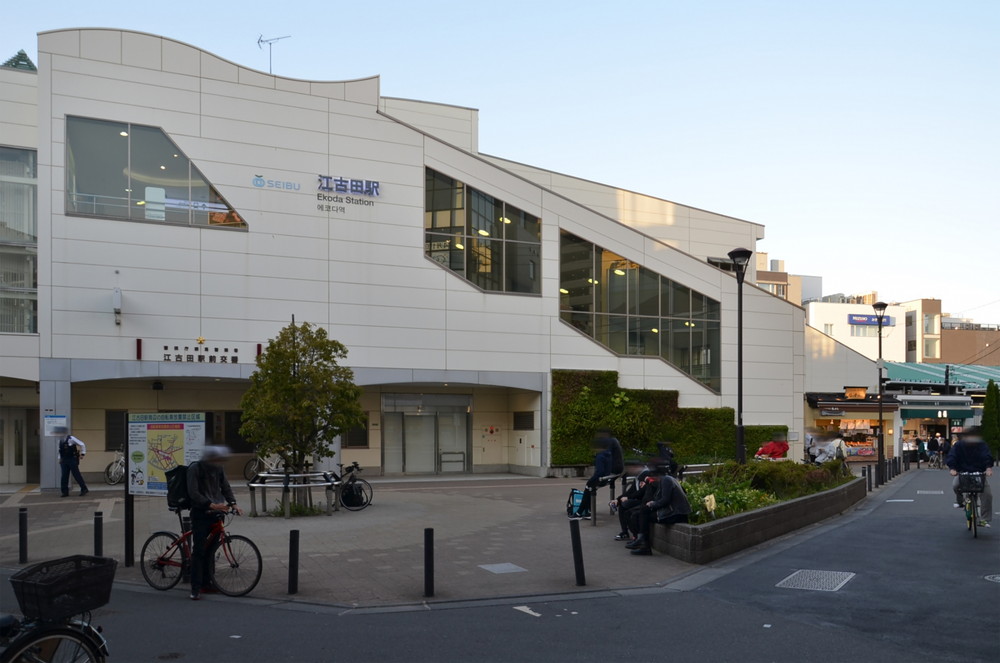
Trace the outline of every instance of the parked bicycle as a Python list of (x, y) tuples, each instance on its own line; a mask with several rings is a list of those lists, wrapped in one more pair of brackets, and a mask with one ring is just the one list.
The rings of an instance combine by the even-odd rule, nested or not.
[[(259, 582), (262, 571), (262, 559), (259, 549), (248, 537), (228, 533), (224, 526), (237, 512), (231, 508), (225, 518), (221, 518), (213, 524), (206, 542), (211, 560), (209, 575), (209, 580), (220, 592), (228, 596), (242, 596), (248, 594)], [(140, 556), (142, 576), (152, 588), (164, 591), (171, 589), (184, 577), (189, 577), (192, 554), (192, 530), (185, 526), (180, 509), (170, 508), (177, 513), (182, 533), (178, 535), (168, 531), (159, 531), (152, 534), (143, 545)]]
[(260, 473), (276, 473), (284, 471), (283, 464), (280, 457), (276, 456), (266, 457), (262, 457), (256, 454), (244, 465), (243, 474), (247, 481), (253, 481)]
[(114, 460), (108, 464), (104, 472), (104, 476), (105, 482), (109, 485), (115, 485), (120, 483), (123, 479), (125, 475), (125, 455), (123, 449), (118, 449)]
[(964, 508), (968, 529), (972, 531), (974, 538), (978, 538), (978, 528), (982, 519), (981, 511), (980, 496), (985, 487), (985, 472), (959, 472), (958, 490), (962, 498), (961, 503)]
[(340, 503), (346, 510), (358, 511), (363, 509), (371, 503), (373, 496), (372, 484), (356, 475), (363, 470), (355, 460), (351, 465), (345, 466), (340, 463), (341, 474), (330, 472), (332, 478), (343, 483), (340, 494)]
[(78, 555), (36, 564), (18, 571), (10, 579), (24, 619), (7, 614), (0, 618), (0, 663), (103, 663), (109, 654), (107, 643), (99, 628), (92, 625), (91, 611), (106, 604), (109, 600), (117, 561), (113, 559)]

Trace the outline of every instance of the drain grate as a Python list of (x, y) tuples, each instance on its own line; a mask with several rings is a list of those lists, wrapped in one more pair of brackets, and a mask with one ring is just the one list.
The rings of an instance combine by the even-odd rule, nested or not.
[(815, 570), (798, 570), (775, 585), (780, 588), (796, 589), (820, 591), (838, 591), (857, 574), (850, 572)]
[(527, 570), (519, 566), (512, 563), (501, 563), (499, 564), (493, 564), (479, 565), (480, 568), (495, 574), (526, 572)]

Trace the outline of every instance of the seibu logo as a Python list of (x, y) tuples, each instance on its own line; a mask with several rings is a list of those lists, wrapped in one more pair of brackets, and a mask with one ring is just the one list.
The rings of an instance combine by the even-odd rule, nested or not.
[(268, 188), (284, 190), (292, 190), (296, 191), (300, 190), (300, 184), (296, 182), (266, 179), (261, 175), (255, 175), (252, 181), (253, 186), (259, 188)]

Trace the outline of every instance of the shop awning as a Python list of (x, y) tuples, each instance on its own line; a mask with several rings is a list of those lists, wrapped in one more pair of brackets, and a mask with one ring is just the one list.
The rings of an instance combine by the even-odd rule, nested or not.
[(901, 409), (901, 418), (905, 420), (908, 419), (929, 418), (933, 419), (944, 418), (939, 416), (942, 412), (947, 412), (947, 419), (969, 419), (973, 417), (973, 411), (970, 409), (949, 408), (943, 407), (933, 409), (919, 408), (904, 408)]

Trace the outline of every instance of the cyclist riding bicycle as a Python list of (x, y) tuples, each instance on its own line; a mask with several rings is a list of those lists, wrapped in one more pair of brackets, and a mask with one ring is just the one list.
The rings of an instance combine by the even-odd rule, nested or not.
[[(962, 502), (962, 495), (958, 489), (960, 472), (984, 472), (987, 478), (992, 475), (992, 468), (994, 461), (989, 449), (983, 438), (981, 428), (976, 426), (967, 428), (959, 435), (958, 440), (951, 448), (946, 459), (946, 463), (950, 470), (950, 474), (954, 477), (953, 484), (956, 500), (953, 506), (958, 509)], [(992, 492), (988, 481), (984, 477), (984, 488), (980, 496), (980, 500), (982, 520), (978, 525), (989, 527), (992, 519)]]
[(202, 592), (215, 590), (207, 584), (210, 577), (208, 566), (213, 562), (206, 554), (206, 542), (214, 521), (225, 516), (231, 507), (239, 514), (243, 513), (236, 505), (236, 500), (223, 468), (224, 463), (229, 454), (227, 446), (204, 446), (201, 460), (190, 465), (187, 474), (188, 492), (191, 503), (192, 550), (191, 569), (191, 600), (198, 600)]

